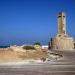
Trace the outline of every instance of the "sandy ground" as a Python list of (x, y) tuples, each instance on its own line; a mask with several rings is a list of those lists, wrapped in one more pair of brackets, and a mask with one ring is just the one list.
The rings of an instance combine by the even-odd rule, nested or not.
[(4, 66), (0, 66), (0, 75), (75, 75), (75, 65), (69, 65), (71, 64), (67, 65), (60, 65), (62, 64), (57, 65), (53, 64), (54, 65), (47, 63), (48, 64), (43, 63), (45, 64), (40, 63), (42, 64), (29, 64), (23, 65), (25, 64), (18, 65)]
[(64, 59), (63, 59), (56, 61), (52, 61), (44, 63), (28, 63), (30, 64), (21, 63), (9, 65), (0, 65), (0, 75), (75, 75), (75, 52), (68, 51), (70, 52), (66, 51), (63, 51), (62, 54), (64, 55)]

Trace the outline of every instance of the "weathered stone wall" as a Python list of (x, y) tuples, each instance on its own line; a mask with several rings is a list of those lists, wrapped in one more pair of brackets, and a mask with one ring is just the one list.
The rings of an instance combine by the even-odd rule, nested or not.
[(73, 38), (69, 37), (61, 36), (63, 37), (57, 37), (53, 39), (52, 44), (52, 49), (67, 50), (72, 50), (74, 47), (73, 41), (74, 43)]

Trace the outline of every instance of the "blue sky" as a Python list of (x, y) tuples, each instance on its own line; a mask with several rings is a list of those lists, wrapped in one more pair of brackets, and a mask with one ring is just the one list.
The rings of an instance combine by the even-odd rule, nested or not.
[(56, 36), (57, 32), (57, 15), (60, 11), (64, 11), (66, 13), (67, 19), (67, 32), (70, 36), (75, 37), (75, 5), (74, 7), (75, 3), (75, 0), (0, 0), (0, 45), (11, 45), (15, 44), (19, 45), (26, 44), (32, 44), (38, 41), (42, 44), (48, 44), (49, 39), (52, 37)]

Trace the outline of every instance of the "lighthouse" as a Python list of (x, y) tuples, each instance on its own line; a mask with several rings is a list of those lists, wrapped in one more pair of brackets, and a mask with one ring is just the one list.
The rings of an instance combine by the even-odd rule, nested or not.
[(58, 15), (58, 31), (57, 35), (53, 38), (52, 39), (51, 43), (51, 47), (54, 51), (54, 49), (57, 50), (73, 50), (74, 46), (74, 42), (73, 38), (68, 36), (66, 32), (66, 16), (64, 12), (59, 12)]
[(64, 12), (59, 12), (58, 17), (58, 35), (66, 35), (66, 17)]

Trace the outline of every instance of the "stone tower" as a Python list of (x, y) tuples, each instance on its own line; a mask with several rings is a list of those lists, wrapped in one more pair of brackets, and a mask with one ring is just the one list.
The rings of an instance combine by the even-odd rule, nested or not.
[(58, 17), (58, 35), (66, 35), (66, 17), (64, 12), (59, 12)]
[(59, 12), (58, 15), (58, 33), (56, 37), (52, 38), (51, 45), (51, 49), (60, 50), (73, 50), (74, 46), (74, 42), (73, 38), (68, 36), (66, 32), (66, 16), (64, 12)]

